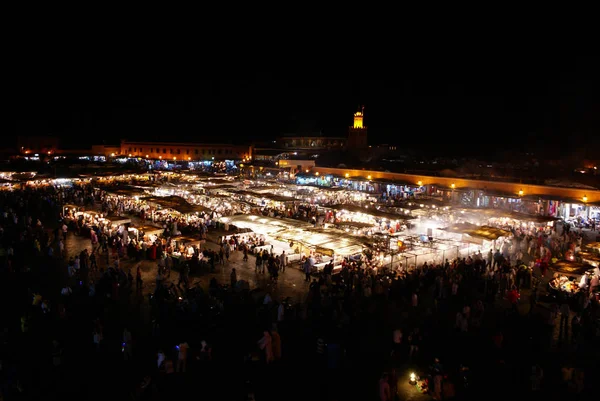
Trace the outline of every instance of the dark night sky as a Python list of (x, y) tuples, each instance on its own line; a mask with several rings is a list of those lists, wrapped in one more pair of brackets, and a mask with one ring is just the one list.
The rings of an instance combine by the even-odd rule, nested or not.
[(537, 64), (503, 63), (492, 68), (482, 62), (438, 71), (433, 67), (415, 74), (404, 73), (396, 78), (310, 81), (258, 78), (250, 80), (224, 80), (206, 81), (184, 93), (151, 96), (119, 94), (90, 90), (83, 95), (67, 91), (58, 95), (51, 91), (35, 95), (30, 91), (18, 95), (13, 102), (9, 128), (20, 134), (47, 133), (66, 138), (71, 145), (98, 143), (102, 141), (117, 142), (121, 138), (179, 140), (258, 141), (273, 138), (282, 133), (320, 131), (329, 136), (345, 135), (353, 113), (359, 105), (364, 104), (370, 143), (393, 143), (416, 149), (436, 142), (440, 149), (471, 149), (475, 152), (483, 152), (495, 145), (505, 148), (523, 149), (528, 145), (566, 149), (589, 148), (588, 141), (600, 138), (600, 105), (598, 91), (597, 60), (584, 59), (567, 64), (563, 62), (552, 68)]

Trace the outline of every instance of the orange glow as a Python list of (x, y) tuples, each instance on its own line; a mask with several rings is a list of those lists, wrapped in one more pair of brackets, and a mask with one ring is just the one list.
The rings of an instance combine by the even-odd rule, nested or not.
[(371, 175), (368, 175), (367, 179), (370, 180), (372, 179)]
[(177, 160), (177, 158), (175, 157), (173, 157), (173, 160)]
[(149, 158), (149, 155), (146, 155), (146, 158)]
[(455, 189), (455, 185), (453, 182), (451, 185), (452, 190), (453, 189)]
[(587, 195), (584, 195), (582, 199), (584, 201), (582, 202), (587, 202), (588, 200)]
[(188, 160), (191, 160), (191, 157), (188, 157)]
[(417, 183), (420, 188), (423, 184), (423, 182), (422, 181), (418, 181), (418, 183)]
[(349, 178), (350, 174), (349, 176), (349, 173), (346, 173), (345, 176), (347, 178)]
[(315, 172), (315, 175), (318, 176), (319, 176), (319, 172)]
[(521, 190), (519, 190), (519, 196), (521, 196), (525, 193), (524, 192), (521, 188)]

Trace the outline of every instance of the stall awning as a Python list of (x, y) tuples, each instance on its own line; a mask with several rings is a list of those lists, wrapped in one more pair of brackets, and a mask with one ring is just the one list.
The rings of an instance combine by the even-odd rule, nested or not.
[(439, 229), (444, 231), (461, 234), (466, 234), (472, 237), (485, 239), (486, 240), (495, 240), (501, 237), (505, 237), (510, 235), (510, 232), (498, 228), (487, 226), (479, 226), (472, 224), (466, 223), (457, 224)]
[(192, 245), (197, 245), (201, 243), (202, 241), (200, 238), (188, 236), (178, 236), (173, 238), (179, 243), (181, 243), (189, 246)]
[(582, 263), (573, 261), (562, 260), (555, 263), (550, 266), (551, 269), (558, 273), (566, 275), (579, 276), (583, 275), (589, 270), (593, 269), (594, 267), (586, 263)]
[(583, 246), (590, 249), (593, 249), (600, 250), (600, 242), (594, 242), (590, 243)]
[(369, 223), (363, 222), (342, 221), (338, 222), (337, 222), (333, 225), (343, 227), (364, 228), (367, 228), (374, 227), (374, 225)]
[(550, 216), (538, 215), (534, 215), (523, 213), (515, 212), (511, 212), (509, 216), (517, 220), (524, 221), (543, 223), (557, 221), (562, 219), (556, 217)]
[(105, 216), (105, 219), (109, 221), (113, 224), (117, 225), (117, 226), (131, 223), (131, 219), (124, 217), (120, 216), (116, 216), (108, 215), (110, 216)]
[(373, 216), (374, 217), (385, 218), (391, 220), (406, 220), (414, 218), (410, 216), (391, 213), (378, 210), (373, 207), (368, 208), (364, 208), (359, 206), (346, 204), (339, 204), (335, 205), (323, 206), (325, 208), (342, 211), (344, 210), (349, 212), (356, 213), (360, 213)]
[(221, 222), (235, 226), (239, 228), (245, 228), (257, 233), (268, 234), (290, 229), (295, 228), (301, 229), (311, 227), (312, 225), (306, 222), (290, 219), (274, 218), (265, 216), (247, 215), (239, 214), (241, 215), (228, 216), (220, 218)]
[(250, 196), (261, 199), (267, 199), (278, 202), (286, 202), (295, 201), (296, 199), (292, 197), (278, 195), (274, 194), (257, 192), (246, 190), (233, 191), (233, 192), (240, 195)]
[(161, 235), (164, 231), (164, 229), (160, 227), (150, 226), (142, 226), (138, 227), (130, 227), (130, 230), (133, 229), (140, 231), (141, 231), (146, 235), (157, 235), (157, 236)]
[(106, 192), (111, 195), (121, 196), (132, 197), (139, 196), (143, 196), (145, 193), (143, 189), (139, 188), (135, 188), (131, 187), (133, 188), (121, 188), (107, 189)]
[(151, 196), (147, 197), (140, 198), (140, 199), (150, 203), (155, 203), (166, 209), (172, 209), (180, 213), (184, 214), (188, 214), (198, 212), (210, 212), (209, 208), (199, 205), (192, 205), (183, 198), (178, 196), (167, 196), (163, 197), (155, 196)]

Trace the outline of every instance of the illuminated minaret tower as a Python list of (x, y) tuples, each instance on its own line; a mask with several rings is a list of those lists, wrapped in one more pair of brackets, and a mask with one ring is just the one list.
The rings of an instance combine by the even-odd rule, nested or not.
[(368, 147), (367, 127), (364, 124), (364, 106), (362, 106), (360, 110), (354, 113), (354, 119), (353, 126), (349, 126), (349, 131), (347, 144), (348, 148), (357, 149), (363, 149)]

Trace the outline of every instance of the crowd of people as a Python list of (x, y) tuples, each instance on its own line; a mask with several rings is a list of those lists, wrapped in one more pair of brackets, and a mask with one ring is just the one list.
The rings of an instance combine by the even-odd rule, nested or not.
[[(71, 253), (69, 245), (76, 233), (64, 229), (60, 215), (63, 204), (91, 205), (100, 203), (90, 186), (30, 188), (0, 193), (0, 251), (2, 298), (1, 393), (4, 399), (69, 398), (170, 399), (191, 394), (229, 399), (325, 399), (360, 398), (388, 401), (413, 391), (425, 392), (435, 399), (474, 398), (503, 399), (518, 393), (554, 399), (577, 399), (589, 394), (597, 349), (598, 302), (588, 297), (586, 302), (574, 303), (566, 299), (542, 300), (543, 270), (534, 263), (531, 280), (516, 279), (521, 260), (495, 255), (453, 260), (437, 265), (425, 264), (409, 271), (376, 270), (349, 263), (336, 275), (329, 268), (319, 275), (307, 275), (306, 300), (296, 305), (279, 293), (274, 283), (257, 290), (239, 284), (234, 269), (224, 283), (213, 277), (207, 289), (190, 280), (187, 261), (181, 265), (178, 285), (165, 280), (167, 261), (156, 257), (156, 282), (142, 282), (139, 269), (128, 269), (109, 244), (92, 252)], [(290, 274), (269, 253), (261, 264), (249, 262), (243, 247), (230, 247), (226, 241), (220, 250), (206, 253), (210, 263), (228, 266), (230, 260), (241, 259), (260, 276), (263, 265), (274, 276)], [(534, 242), (531, 259), (539, 258), (545, 243)], [(408, 384), (407, 371), (416, 373), (416, 384)], [(557, 339), (554, 334), (555, 325), (561, 333)]]

